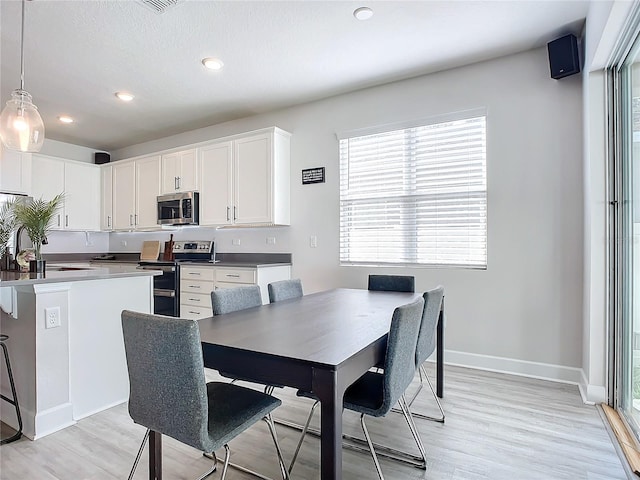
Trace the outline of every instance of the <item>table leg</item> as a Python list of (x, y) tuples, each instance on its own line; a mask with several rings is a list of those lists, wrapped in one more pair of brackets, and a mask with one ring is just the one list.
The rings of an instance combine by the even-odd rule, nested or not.
[(313, 390), (320, 400), (321, 408), (321, 480), (342, 480), (342, 410), (343, 392), (339, 391), (336, 372), (326, 370), (314, 369)]
[(162, 446), (161, 442), (162, 434), (151, 430), (149, 437), (149, 480), (162, 480)]
[(436, 370), (437, 374), (436, 383), (436, 393), (439, 398), (443, 398), (444, 382), (444, 316), (444, 299), (443, 297), (437, 323), (437, 357)]

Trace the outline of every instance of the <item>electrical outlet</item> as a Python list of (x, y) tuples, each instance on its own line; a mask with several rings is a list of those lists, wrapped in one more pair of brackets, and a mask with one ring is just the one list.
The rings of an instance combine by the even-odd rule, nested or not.
[(266, 243), (269, 245), (275, 245), (276, 243), (276, 237), (270, 236), (271, 237), (266, 237)]
[(46, 307), (45, 310), (45, 316), (46, 322), (45, 326), (48, 330), (48, 328), (55, 328), (61, 326), (61, 318), (60, 307)]
[(315, 235), (311, 235), (309, 239), (310, 247), (313, 248), (317, 248), (317, 236)]
[(232, 239), (232, 245), (236, 246), (240, 246), (241, 242), (239, 238), (237, 239)]
[(121, 246), (125, 246), (125, 247), (127, 246), (127, 242), (126, 240), (122, 240), (121, 242)]

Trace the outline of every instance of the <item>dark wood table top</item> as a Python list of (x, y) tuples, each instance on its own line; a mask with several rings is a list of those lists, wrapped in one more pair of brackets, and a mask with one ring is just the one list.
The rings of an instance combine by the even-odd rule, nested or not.
[(359, 351), (378, 340), (387, 334), (394, 309), (419, 297), (420, 293), (382, 292), (354, 289), (336, 289), (308, 295), (299, 298), (214, 317), (199, 320), (201, 340), (204, 344), (217, 345), (274, 356), (287, 358), (332, 369), (337, 368)]

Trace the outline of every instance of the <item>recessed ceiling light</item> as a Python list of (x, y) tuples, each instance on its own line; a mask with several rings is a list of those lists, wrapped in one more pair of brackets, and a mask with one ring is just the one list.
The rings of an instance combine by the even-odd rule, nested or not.
[(216, 58), (214, 58), (208, 57), (210, 58), (205, 58), (202, 60), (202, 64), (207, 68), (213, 70), (221, 70), (224, 65), (222, 61)]
[(70, 117), (65, 115), (60, 115), (62, 116), (58, 116), (59, 121), (63, 123), (69, 124), (74, 122), (74, 119)]
[(358, 7), (353, 13), (354, 17), (359, 20), (365, 20), (370, 19), (373, 15), (373, 11), (371, 8), (367, 7)]
[(125, 102), (128, 102), (134, 99), (134, 95), (131, 94), (126, 92), (116, 92), (115, 95), (121, 100)]

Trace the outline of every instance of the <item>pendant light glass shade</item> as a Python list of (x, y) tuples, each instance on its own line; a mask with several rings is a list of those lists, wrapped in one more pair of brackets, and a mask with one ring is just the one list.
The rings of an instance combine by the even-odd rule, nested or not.
[(38, 152), (42, 148), (45, 130), (43, 121), (36, 106), (32, 102), (32, 98), (30, 94), (23, 90), (17, 89), (12, 92), (11, 96), (0, 116), (0, 137), (3, 143), (7, 148), (24, 152)]
[(44, 124), (36, 106), (32, 103), (32, 97), (24, 88), (24, 34), (25, 0), (22, 0), (21, 47), (21, 67), (20, 88), (13, 91), (10, 99), (0, 115), (0, 139), (7, 148), (24, 152), (38, 152), (42, 148), (45, 133)]

